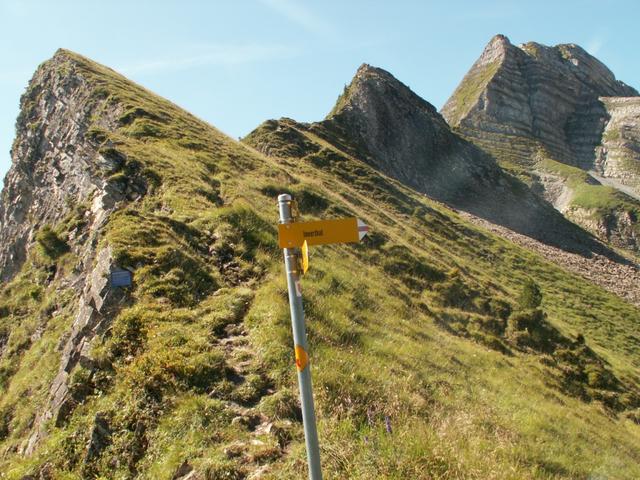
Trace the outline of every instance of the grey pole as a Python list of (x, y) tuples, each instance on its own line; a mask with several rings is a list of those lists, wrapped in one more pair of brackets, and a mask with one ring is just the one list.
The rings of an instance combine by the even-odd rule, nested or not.
[[(319, 446), (314, 408), (310, 367), (307, 357), (307, 346), (303, 307), (300, 286), (300, 275), (298, 263), (298, 256), (295, 249), (284, 249), (284, 256), (287, 279), (293, 335), (300, 392), (306, 447), (309, 469), (309, 480), (322, 480)], [(291, 207), (292, 197), (287, 194), (280, 194), (278, 198), (280, 219), (281, 223), (292, 223)], [(299, 364), (299, 353), (304, 356), (304, 360)]]

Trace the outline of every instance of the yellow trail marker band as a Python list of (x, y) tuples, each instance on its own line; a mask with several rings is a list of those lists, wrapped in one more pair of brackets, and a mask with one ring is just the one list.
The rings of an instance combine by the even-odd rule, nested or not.
[(297, 345), (295, 347), (295, 359), (296, 367), (298, 371), (303, 371), (308, 364), (308, 356), (305, 350), (301, 346)]
[(301, 261), (302, 273), (304, 276), (308, 270), (309, 266), (308, 245), (307, 241), (305, 240), (302, 245), (301, 250)]

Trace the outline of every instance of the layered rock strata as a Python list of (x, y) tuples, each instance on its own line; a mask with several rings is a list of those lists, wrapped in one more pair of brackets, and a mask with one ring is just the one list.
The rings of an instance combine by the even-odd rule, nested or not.
[(490, 42), (442, 109), (442, 113), (449, 124), (465, 136), (496, 156), (499, 160), (521, 164), (530, 164), (537, 149), (542, 147), (556, 160), (586, 169), (592, 168), (595, 160), (595, 149), (599, 145), (608, 116), (607, 110), (600, 97), (631, 97), (639, 95), (636, 90), (618, 80), (606, 66), (577, 45), (567, 44), (550, 47), (533, 42), (514, 47), (504, 35), (497, 35)]
[(71, 271), (59, 274), (66, 277), (58, 279), (73, 289), (78, 306), (69, 337), (60, 346), (61, 357), (59, 371), (51, 385), (48, 401), (34, 422), (32, 435), (21, 451), (31, 453), (45, 434), (48, 420), (59, 426), (75, 406), (75, 401), (69, 393), (69, 374), (79, 362), (91, 370), (89, 343), (100, 332), (105, 330), (119, 307), (114, 303), (120, 294), (109, 287), (109, 275), (114, 266), (108, 247), (98, 251), (99, 236), (111, 213), (129, 201), (145, 195), (145, 185), (134, 182), (124, 190), (108, 180), (109, 173), (117, 170), (124, 159), (112, 154), (110, 149), (92, 135), (91, 129), (116, 130), (122, 107), (96, 95), (95, 86), (90, 84), (77, 67), (74, 57), (61, 50), (37, 70), (21, 100), (21, 113), (17, 122), (17, 136), (12, 149), (12, 166), (7, 175), (0, 205), (0, 278), (7, 282), (19, 271), (35, 241), (37, 234), (44, 226), (57, 224), (72, 212), (83, 212), (83, 219), (64, 241), (74, 255), (76, 262)]
[(595, 170), (604, 177), (619, 183), (616, 187), (628, 194), (640, 199), (640, 97), (605, 97), (601, 99), (606, 109), (609, 119), (603, 133), (601, 146), (596, 149), (596, 155)]

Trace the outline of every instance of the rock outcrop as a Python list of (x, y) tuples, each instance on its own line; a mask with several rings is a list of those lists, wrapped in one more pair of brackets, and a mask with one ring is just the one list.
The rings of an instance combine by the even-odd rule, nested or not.
[[(605, 184), (632, 196), (640, 183), (639, 98), (636, 90), (618, 80), (606, 66), (577, 45), (567, 44), (550, 47), (531, 42), (516, 47), (504, 35), (497, 35), (490, 42), (442, 109), (442, 113), (452, 127), (465, 138), (496, 158), (502, 166), (540, 188), (538, 192), (574, 222), (605, 241), (634, 250), (639, 249), (637, 240), (639, 201), (613, 193), (607, 187), (587, 189), (583, 186)], [(590, 175), (580, 186), (575, 182), (558, 187), (559, 177), (551, 178), (539, 162), (541, 158), (579, 168), (604, 177), (599, 180)]]
[(97, 103), (93, 90), (81, 74), (73, 74), (74, 61), (65, 51), (61, 50), (37, 70), (21, 100), (21, 112), (16, 125), (17, 136), (12, 148), (13, 163), (5, 179), (5, 185), (0, 203), (0, 279), (5, 281), (13, 277), (24, 261), (28, 247), (34, 241), (35, 233), (44, 225), (57, 223), (77, 205), (88, 204), (87, 215), (94, 231), (103, 223), (117, 201), (124, 197), (107, 182), (105, 173), (116, 169), (118, 159), (100, 154), (97, 143), (87, 134), (91, 125), (109, 130), (114, 129), (120, 112), (117, 106), (109, 107), (104, 100)]
[(65, 420), (77, 403), (69, 391), (69, 375), (80, 362), (90, 370), (89, 344), (95, 335), (105, 330), (118, 309), (113, 303), (120, 295), (109, 286), (109, 275), (114, 266), (108, 246), (97, 252), (99, 236), (111, 213), (131, 199), (144, 194), (144, 187), (128, 192), (108, 180), (109, 174), (118, 169), (122, 160), (92, 135), (91, 129), (116, 130), (122, 107), (103, 98), (97, 98), (95, 89), (77, 68), (76, 57), (60, 49), (53, 58), (38, 68), (21, 100), (21, 113), (17, 122), (17, 136), (12, 149), (13, 164), (7, 175), (0, 205), (0, 279), (9, 281), (21, 267), (34, 243), (37, 232), (45, 226), (57, 224), (74, 212), (82, 216), (78, 224), (63, 241), (76, 256), (77, 262), (70, 274), (60, 281), (74, 289), (78, 308), (70, 333), (62, 347), (59, 371), (51, 385), (48, 402), (35, 419), (32, 436), (22, 450), (29, 455), (46, 433), (46, 424), (50, 419), (57, 426)]
[(77, 314), (72, 324), (70, 333), (62, 349), (59, 371), (51, 384), (48, 401), (35, 420), (33, 432), (23, 451), (27, 455), (33, 453), (38, 443), (46, 434), (46, 423), (50, 421), (56, 426), (61, 426), (67, 419), (77, 405), (82, 402), (83, 398), (79, 398), (70, 391), (69, 378), (73, 370), (79, 365), (91, 372), (95, 366), (90, 352), (91, 342), (96, 336), (104, 333), (119, 310), (124, 297), (122, 291), (110, 285), (110, 275), (115, 266), (108, 247), (101, 250), (92, 260), (95, 266), (87, 276), (84, 290), (78, 302)]
[(340, 146), (384, 173), (436, 198), (461, 204), (476, 204), (482, 201), (482, 190), (489, 188), (500, 190), (510, 187), (493, 161), (486, 155), (451, 132), (447, 124), (435, 108), (386, 71), (364, 64), (360, 68), (328, 117), (323, 121), (313, 125), (311, 130), (330, 140), (344, 139)]
[(599, 145), (607, 119), (607, 111), (600, 97), (637, 96), (637, 90), (617, 80), (607, 67), (576, 44), (566, 44), (549, 47), (533, 42), (514, 47), (504, 35), (497, 35), (490, 42), (444, 106), (442, 112), (448, 123), (467, 138), (481, 146), (506, 163), (531, 164), (536, 150), (542, 146), (556, 160), (586, 169), (594, 168), (595, 148)]
[(605, 107), (609, 118), (602, 136), (602, 145), (596, 149), (595, 170), (606, 178), (620, 183), (617, 188), (640, 199), (640, 97), (605, 97), (600, 99)]

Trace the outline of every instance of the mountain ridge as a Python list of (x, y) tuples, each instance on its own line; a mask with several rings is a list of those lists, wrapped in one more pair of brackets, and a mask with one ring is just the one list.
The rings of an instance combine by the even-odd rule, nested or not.
[[(515, 46), (504, 35), (497, 35), (491, 40), (442, 109), (443, 115), (456, 132), (494, 157), (501, 165), (529, 184), (568, 218), (606, 242), (637, 252), (640, 247), (639, 202), (624, 192), (638, 183), (638, 162), (636, 156), (638, 134), (632, 106), (638, 97), (638, 92), (617, 79), (604, 64), (575, 44), (565, 44), (549, 47), (533, 42)], [(610, 180), (610, 184), (626, 184), (623, 190), (601, 185), (588, 171), (594, 171)], [(585, 172), (568, 174), (568, 169), (558, 164), (575, 167)], [(567, 194), (557, 203), (559, 190)]]
[(340, 96), (328, 117), (318, 122), (303, 124), (288, 119), (281, 122), (270, 120), (245, 137), (244, 141), (269, 155), (292, 154), (299, 157), (309, 152), (302, 148), (295, 152), (278, 150), (277, 146), (282, 139), (275, 140), (274, 135), (279, 130), (293, 132), (283, 141), (293, 143), (294, 131), (308, 131), (330, 142), (340, 150), (362, 160), (378, 170), (435, 199), (556, 246), (586, 255), (594, 252), (624, 263), (623, 259), (566, 219), (544, 200), (539, 198), (525, 184), (502, 170), (491, 155), (452, 131), (436, 109), (385, 70), (363, 64)]
[[(640, 389), (636, 307), (528, 251), (471, 224), (447, 206), (418, 193), (338, 147), (342, 139), (289, 120), (268, 122), (250, 143), (238, 143), (179, 108), (92, 61), (68, 52), (43, 65), (30, 85), (43, 94), (24, 115), (34, 127), (18, 129), (16, 145), (31, 145), (31, 137), (48, 138), (75, 113), (74, 102), (86, 116), (74, 143), (49, 142), (33, 156), (15, 156), (16, 170), (25, 163), (59, 188), (66, 183), (54, 167), (66, 158), (68, 145), (87, 145), (84, 167), (76, 171), (98, 185), (87, 198), (37, 192), (22, 264), (0, 290), (0, 468), (8, 479), (113, 477), (126, 478), (295, 478), (306, 473), (281, 252), (276, 243), (277, 194), (293, 193), (305, 219), (356, 215), (372, 227), (370, 237), (361, 245), (314, 248), (303, 288), (325, 474), (337, 478), (419, 478), (423, 475), (494, 478), (571, 478), (597, 475), (638, 476)], [(131, 288), (108, 288), (109, 273), (125, 267), (134, 274)], [(534, 280), (539, 292), (538, 305), (517, 301)], [(50, 94), (59, 84), (68, 86), (61, 98), (68, 106), (56, 110)], [(113, 196), (113, 203), (101, 203), (105, 192)]]

